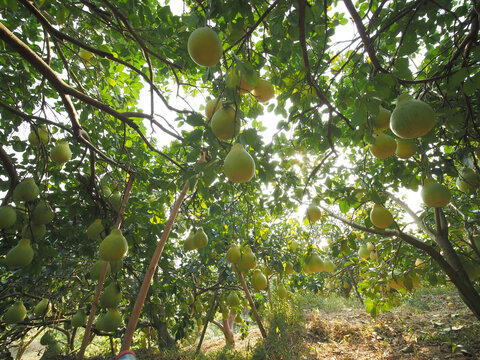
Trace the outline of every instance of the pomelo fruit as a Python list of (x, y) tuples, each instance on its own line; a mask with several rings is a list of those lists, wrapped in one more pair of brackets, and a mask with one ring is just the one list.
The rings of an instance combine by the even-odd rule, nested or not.
[(408, 139), (416, 138), (426, 134), (435, 126), (435, 114), (431, 106), (422, 101), (414, 99), (407, 94), (403, 94), (398, 97), (396, 106), (391, 115), (390, 122), (390, 127), (394, 134), (401, 138)]
[(223, 52), (221, 40), (215, 31), (208, 27), (202, 27), (195, 30), (190, 34), (187, 45), (188, 52), (193, 61), (200, 66), (209, 67), (216, 65), (220, 61)]

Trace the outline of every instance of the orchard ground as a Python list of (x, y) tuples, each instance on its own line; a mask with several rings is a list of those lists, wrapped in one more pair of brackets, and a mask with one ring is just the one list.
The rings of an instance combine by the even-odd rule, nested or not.
[[(248, 335), (242, 338), (237, 327), (235, 348), (226, 348), (224, 339), (213, 323), (209, 328), (199, 356), (194, 355), (196, 344), (186, 344), (179, 350), (167, 352), (160, 352), (155, 349), (146, 347), (135, 349), (139, 360), (156, 359), (315, 359), (474, 359), (480, 356), (480, 324), (463, 303), (453, 288), (422, 288), (405, 298), (400, 306), (389, 312), (373, 318), (365, 312), (363, 306), (357, 301), (336, 296), (323, 296), (309, 293), (298, 294), (292, 299), (288, 308), (282, 308), (269, 315), (268, 329), (269, 335), (267, 339), (262, 341), (259, 331), (252, 325)], [(108, 360), (115, 358), (107, 353), (110, 347), (108, 342), (101, 343), (94, 341), (87, 351), (90, 355), (90, 360)], [(42, 348), (35, 340), (28, 352), (21, 358), (31, 360), (40, 358), (38, 351)], [(105, 355), (93, 356), (94, 347), (99, 351), (103, 351)], [(63, 356), (57, 359), (74, 359), (74, 357)]]

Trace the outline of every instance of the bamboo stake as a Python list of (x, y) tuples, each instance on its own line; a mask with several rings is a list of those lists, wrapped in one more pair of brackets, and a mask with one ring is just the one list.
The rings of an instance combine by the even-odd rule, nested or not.
[(252, 298), (245, 281), (241, 272), (238, 268), (237, 264), (233, 264), (242, 285), (243, 289), (251, 308), (258, 326), (263, 338), (266, 338), (267, 336), (266, 332), (261, 321)]
[(156, 268), (170, 232), (180, 208), (181, 204), (182, 204), (190, 185), (188, 181), (187, 181), (174, 206), (167, 222), (161, 238), (152, 257), (143, 282), (130, 317), (122, 344), (121, 351), (129, 350), (131, 345), (135, 329), (149, 288)]
[[(98, 303), (103, 287), (104, 282), (109, 264), (109, 262), (105, 260), (99, 279), (92, 306), (89, 314), (81, 347), (77, 356), (78, 360), (83, 360), (86, 348), (90, 342), (90, 334)], [(129, 173), (129, 178), (124, 194), (119, 212), (118, 212), (115, 224), (115, 229), (119, 229), (122, 221), (125, 208), (129, 198), (134, 179), (134, 175)]]

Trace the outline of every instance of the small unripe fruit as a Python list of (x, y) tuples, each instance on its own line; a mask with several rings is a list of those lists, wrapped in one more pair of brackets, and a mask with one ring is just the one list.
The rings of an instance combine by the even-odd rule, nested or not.
[(258, 290), (263, 290), (266, 288), (267, 284), (267, 280), (265, 276), (261, 271), (257, 269), (254, 272), (251, 279), (252, 286), (255, 290), (260, 291)]
[(32, 222), (38, 225), (47, 224), (51, 222), (53, 220), (54, 216), (54, 212), (53, 210), (48, 203), (44, 201), (40, 201), (37, 205), (33, 211), (32, 216)]
[(254, 88), (252, 92), (255, 97), (258, 101), (263, 103), (267, 102), (274, 97), (275, 93), (275, 90), (272, 84), (268, 81), (263, 79), (259, 79), (257, 84)]
[(228, 141), (234, 138), (239, 134), (241, 126), (241, 121), (238, 117), (234, 108), (230, 106), (223, 106), (214, 113), (211, 120), (211, 127), (212, 131), (217, 138), (224, 141)]
[(394, 154), (396, 150), (397, 144), (394, 138), (386, 134), (381, 133), (375, 137), (375, 142), (369, 148), (372, 155), (380, 159), (384, 159)]
[(98, 239), (101, 233), (103, 232), (104, 228), (103, 223), (102, 225), (101, 219), (97, 219), (91, 224), (90, 224), (86, 231), (87, 236), (89, 240), (94, 240)]
[(432, 180), (426, 180), (422, 189), (421, 194), (423, 202), (428, 206), (433, 207), (442, 207), (446, 205), (450, 202), (451, 196), (450, 192), (448, 188)]

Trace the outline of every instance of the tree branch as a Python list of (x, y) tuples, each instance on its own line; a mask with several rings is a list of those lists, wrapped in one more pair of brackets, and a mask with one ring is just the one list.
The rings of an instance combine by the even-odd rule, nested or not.
[(306, 41), (305, 28), (305, 9), (307, 4), (306, 0), (297, 0), (299, 7), (299, 40), (301, 45), (302, 51), (302, 56), (304, 61), (304, 65), (306, 70), (306, 79), (310, 86), (315, 89), (317, 96), (321, 103), (327, 107), (331, 112), (333, 112), (343, 119), (348, 126), (353, 130), (355, 130), (351, 124), (350, 120), (341, 113), (334, 107), (323, 93), (313, 78), (309, 61), (308, 56)]
[(395, 202), (405, 211), (411, 216), (416, 225), (426, 233), (431, 239), (435, 239), (435, 234), (427, 227), (415, 213), (412, 209), (409, 208), (407, 204), (400, 199), (396, 197), (392, 194), (386, 191), (382, 192), (385, 194), (391, 199)]
[(372, 39), (368, 35), (364, 25), (351, 0), (344, 0), (344, 3), (348, 10), (354, 21), (365, 48), (373, 65), (376, 72), (381, 72), (386, 73), (387, 71), (382, 67), (377, 58), (374, 50), (373, 43)]
[(12, 161), (11, 160), (9, 156), (0, 144), (0, 162), (1, 162), (9, 177), (10, 181), (10, 187), (2, 202), (2, 206), (7, 204), (18, 182), (19, 182), (17, 173)]
[[(69, 95), (74, 97), (109, 114), (128, 125), (138, 133), (149, 149), (157, 153), (171, 162), (181, 169), (184, 167), (178, 163), (167, 155), (153, 146), (142, 132), (137, 124), (132, 120), (108, 105), (97, 100), (73, 88), (62, 80), (58, 76), (38, 55), (1, 23), (0, 24), (0, 38), (9, 45), (40, 72), (60, 94)], [(77, 125), (74, 117), (73, 119), (70, 111), (69, 113), (75, 134)], [(64, 102), (68, 112), (70, 107), (65, 99)]]

